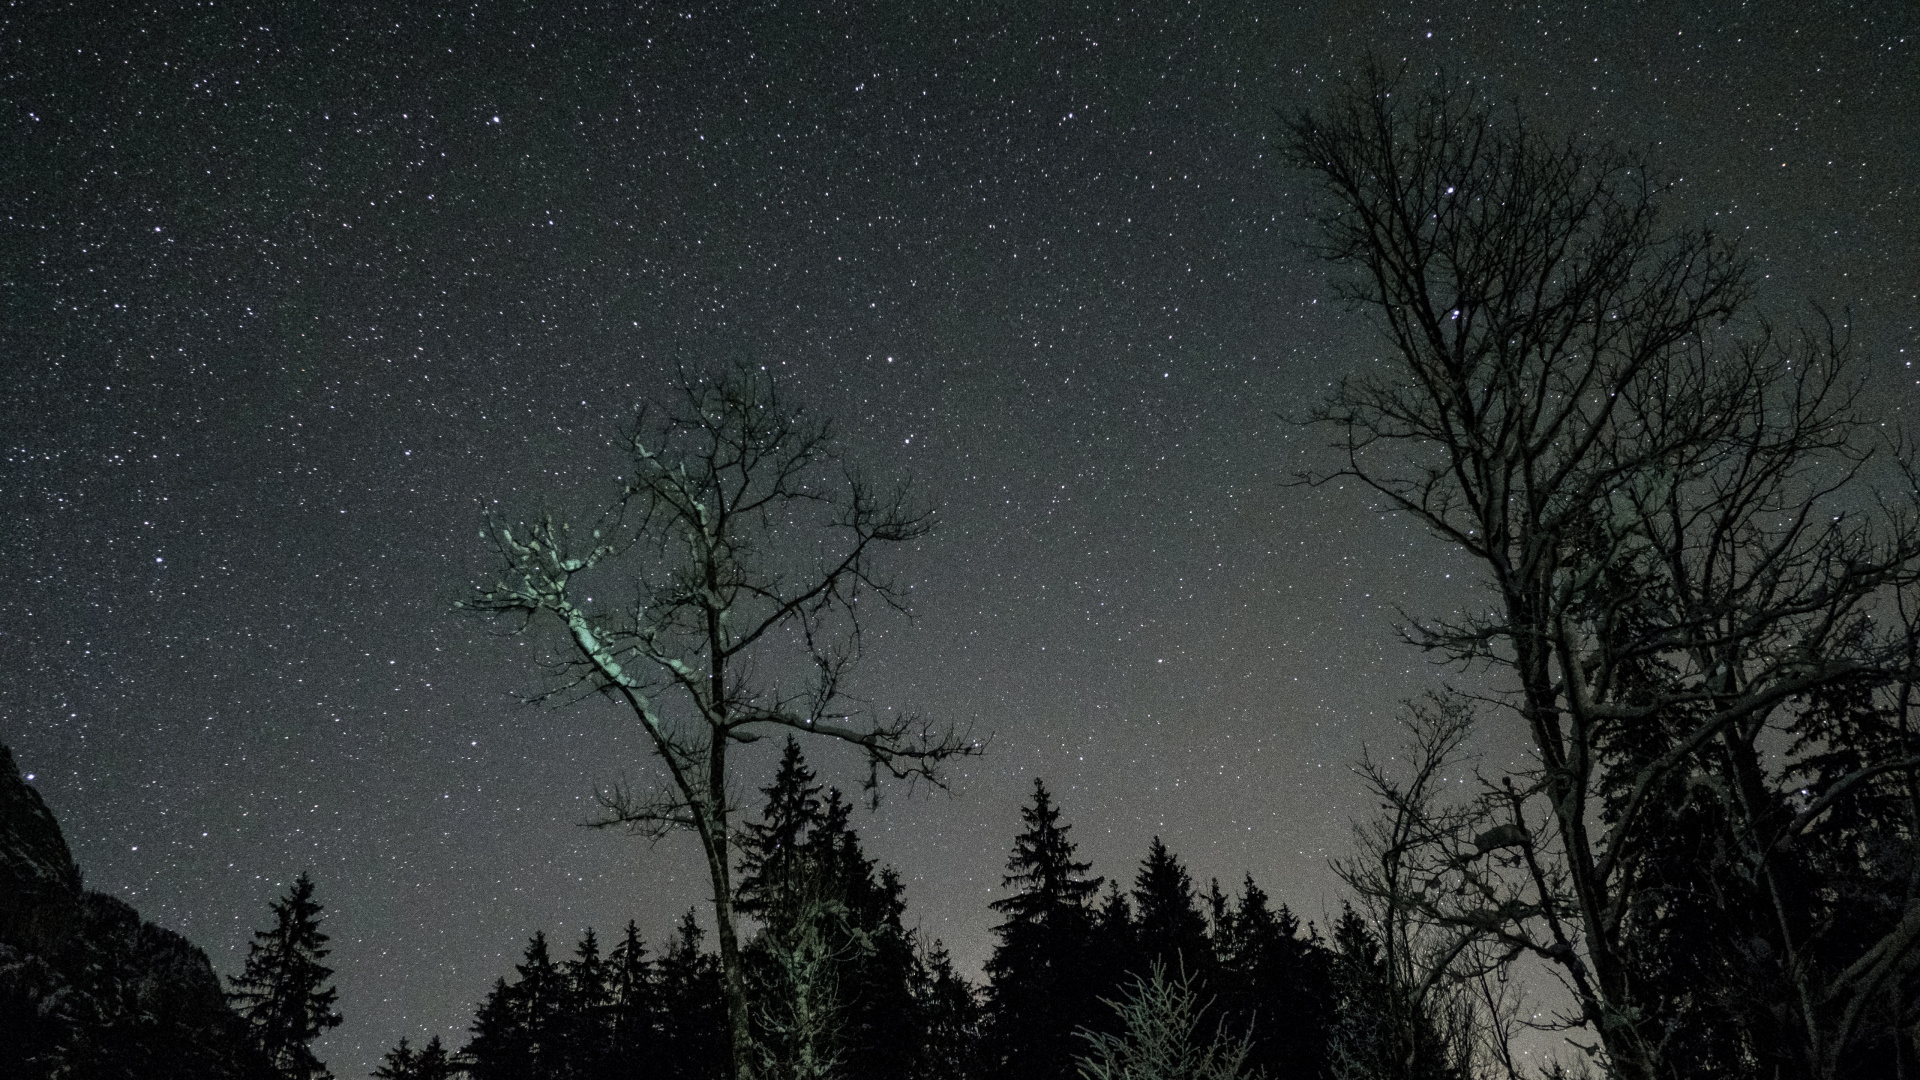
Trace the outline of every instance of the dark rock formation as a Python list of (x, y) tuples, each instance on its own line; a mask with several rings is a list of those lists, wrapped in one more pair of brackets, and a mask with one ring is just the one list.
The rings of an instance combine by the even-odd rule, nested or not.
[(206, 954), (178, 934), (143, 921), (132, 907), (113, 897), (83, 890), (80, 872), (53, 817), (36, 791), (22, 780), (8, 749), (0, 744), (0, 1078), (27, 1080), (55, 1076), (84, 1080), (142, 1080), (179, 1077), (243, 1080), (271, 1076), (249, 1044), (241, 1019), (231, 1010)]
[(0, 941), (24, 943), (44, 949), (71, 934), (72, 901), (81, 893), (81, 876), (54, 818), (38, 794), (21, 779), (9, 749), (0, 744)]

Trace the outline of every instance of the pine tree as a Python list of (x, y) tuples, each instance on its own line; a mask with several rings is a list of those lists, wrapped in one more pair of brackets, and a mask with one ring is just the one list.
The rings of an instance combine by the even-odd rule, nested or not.
[(519, 1017), (526, 1033), (530, 1080), (556, 1080), (565, 1075), (564, 1060), (566, 1046), (564, 1025), (566, 998), (565, 978), (551, 957), (544, 934), (537, 931), (530, 942), (522, 963), (515, 966), (519, 979), (514, 988)]
[(1423, 1012), (1382, 956), (1379, 941), (1365, 920), (1345, 904), (1334, 928), (1334, 982), (1338, 1013), (1329, 1041), (1329, 1062), (1334, 1080), (1461, 1080), (1463, 1074), (1450, 1059), (1451, 1054), (1432, 1017)]
[(953, 969), (951, 957), (943, 943), (937, 940), (919, 958), (913, 969), (912, 993), (917, 1021), (911, 1034), (914, 1054), (911, 1075), (918, 1080), (968, 1080), (975, 1075), (984, 1018), (975, 989)]
[(1036, 779), (1033, 805), (1021, 811), (1026, 830), (1017, 837), (1003, 884), (1017, 891), (990, 905), (1007, 919), (993, 930), (1000, 941), (988, 962), (991, 1071), (1036, 1080), (1054, 1080), (1074, 1074), (1074, 1030), (1101, 1022), (1098, 997), (1103, 991), (1093, 950), (1091, 901), (1104, 879), (1087, 876), (1090, 864), (1074, 861), (1075, 848), (1044, 784)]
[(621, 940), (609, 956), (609, 1060), (615, 1062), (649, 1060), (656, 1055), (660, 1039), (661, 1016), (660, 990), (654, 964), (646, 958), (646, 948), (634, 922), (630, 921)]
[(1216, 960), (1223, 959), (1232, 953), (1237, 946), (1238, 932), (1230, 900), (1221, 888), (1219, 878), (1211, 878), (1205, 900), (1205, 907), (1207, 918), (1208, 936)]
[(1136, 877), (1133, 899), (1136, 914), (1137, 960), (1131, 974), (1144, 978), (1154, 963), (1166, 965), (1170, 970), (1183, 971), (1204, 988), (1214, 967), (1206, 921), (1196, 905), (1193, 884), (1187, 871), (1156, 835)]
[(411, 1048), (407, 1039), (403, 1036), (397, 1045), (389, 1050), (384, 1057), (382, 1065), (376, 1068), (373, 1074), (374, 1080), (417, 1080), (417, 1069), (418, 1053)]
[(564, 964), (562, 976), (563, 996), (558, 1022), (564, 1047), (562, 1076), (580, 1078), (594, 1077), (601, 1073), (612, 1057), (612, 1005), (607, 964), (601, 959), (597, 937), (589, 927), (576, 947), (575, 956)]
[(515, 994), (504, 978), (498, 978), (478, 1010), (471, 1031), (472, 1036), (461, 1055), (473, 1080), (524, 1080), (531, 1075), (529, 1038), (516, 1006)]
[(529, 942), (521, 962), (515, 966), (515, 982), (499, 979), (478, 1013), (470, 1042), (463, 1053), (474, 1080), (555, 1080), (567, 1076), (570, 1067), (567, 977), (552, 960), (543, 931), (536, 933)]
[(901, 1036), (901, 1018), (914, 1015), (913, 982), (918, 961), (912, 932), (904, 926), (904, 887), (892, 866), (873, 871), (873, 863), (860, 853), (856, 839), (850, 831), (841, 844), (846, 867), (859, 871), (848, 882), (849, 931), (868, 946), (855, 954), (847, 975), (846, 989), (848, 1062), (853, 1075), (881, 1080), (911, 1079), (914, 1047)]
[(659, 1050), (660, 1074), (673, 1080), (708, 1080), (722, 1075), (730, 1060), (726, 1009), (717, 957), (700, 949), (704, 934), (691, 910), (687, 911), (656, 965), (663, 1021)]
[(438, 1036), (434, 1036), (423, 1049), (416, 1051), (411, 1048), (407, 1039), (403, 1037), (396, 1046), (388, 1051), (381, 1066), (372, 1073), (375, 1080), (451, 1080), (455, 1076), (456, 1066), (444, 1049)]
[(1129, 973), (1142, 966), (1138, 960), (1140, 952), (1139, 928), (1134, 917), (1134, 910), (1119, 881), (1111, 881), (1094, 920), (1090, 974), (1102, 989), (1101, 996), (1110, 997), (1130, 982)]
[(893, 867), (881, 867), (864, 855), (857, 833), (849, 826), (851, 807), (837, 790), (829, 790), (821, 838), (846, 915), (838, 930), (839, 947), (846, 960), (840, 974), (844, 1020), (843, 1036), (848, 1074), (874, 1080), (909, 1079), (914, 1048), (902, 1037), (901, 1018), (913, 1015), (912, 983), (917, 952), (912, 933), (904, 927), (904, 887)]
[(415, 1059), (415, 1080), (453, 1080), (460, 1073), (457, 1064), (447, 1052), (437, 1035), (432, 1037)]
[(328, 984), (333, 971), (320, 962), (328, 955), (328, 936), (320, 930), (322, 906), (313, 899), (314, 885), (308, 875), (302, 872), (284, 898), (271, 904), (276, 926), (255, 934), (243, 974), (233, 980), (232, 1000), (246, 1020), (252, 1036), (279, 1076), (291, 1080), (330, 1080), (331, 1073), (313, 1054), (310, 1043), (321, 1033), (343, 1022), (334, 1008), (338, 993)]
[(746, 951), (753, 984), (756, 1037), (768, 1071), (787, 1077), (837, 1072), (880, 1080), (903, 1079), (911, 1074), (914, 1046), (902, 1033), (902, 1018), (912, 1016), (915, 952), (911, 933), (903, 926), (904, 891), (897, 874), (866, 857), (851, 823), (851, 806), (838, 790), (821, 791), (796, 742), (789, 739), (759, 822), (747, 825), (739, 876), (742, 890), (736, 907), (759, 918), (763, 929)]
[(1251, 1062), (1271, 1080), (1317, 1080), (1326, 1075), (1328, 1038), (1334, 1019), (1331, 955), (1314, 932), (1302, 938), (1300, 921), (1283, 905), (1275, 912), (1265, 894), (1248, 874), (1238, 901), (1224, 918), (1216, 918), (1215, 952), (1220, 966), (1214, 984), (1222, 1013), (1231, 1029), (1251, 1033)]
[(797, 886), (808, 835), (823, 825), (822, 785), (815, 783), (815, 773), (807, 767), (799, 743), (789, 736), (773, 783), (761, 791), (767, 798), (760, 822), (746, 824), (740, 845), (742, 856), (735, 905), (743, 914), (762, 916), (782, 902)]

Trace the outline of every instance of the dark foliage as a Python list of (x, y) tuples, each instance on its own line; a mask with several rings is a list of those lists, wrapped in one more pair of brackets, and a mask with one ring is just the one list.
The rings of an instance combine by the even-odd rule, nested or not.
[(1025, 829), (1016, 841), (1006, 883), (1020, 890), (992, 905), (1009, 917), (996, 931), (1002, 941), (988, 964), (986, 1061), (976, 1076), (1076, 1077), (1090, 1037), (1118, 1036), (1116, 1011), (1108, 1002), (1119, 1002), (1158, 965), (1206, 1002), (1208, 1033), (1250, 1039), (1249, 1063), (1274, 1080), (1327, 1076), (1327, 1038), (1334, 1019), (1330, 952), (1287, 911), (1271, 911), (1267, 896), (1249, 878), (1236, 905), (1213, 885), (1204, 916), (1189, 873), (1158, 837), (1153, 840), (1129, 895), (1116, 884), (1095, 904), (1101, 880), (1079, 861), (1048, 790), (1036, 781), (1034, 803), (1021, 811)]
[[(778, 729), (841, 741), (863, 752), (869, 767), (867, 787), (876, 794), (880, 774), (938, 785), (943, 760), (979, 753), (979, 744), (908, 714), (879, 715), (845, 707), (845, 681), (860, 653), (864, 626), (872, 611), (905, 608), (907, 592), (878, 570), (882, 550), (927, 535), (931, 513), (914, 505), (904, 484), (878, 489), (846, 464), (832, 427), (782, 399), (767, 371), (737, 366), (707, 374), (686, 372), (666, 400), (642, 408), (626, 438), (633, 473), (596, 524), (578, 533), (550, 516), (517, 525), (491, 519), (485, 532), (499, 556), (498, 575), (465, 605), (471, 610), (506, 616), (524, 628), (542, 622), (566, 635), (571, 677), (554, 691), (563, 695), (592, 687), (625, 705), (664, 768), (666, 785), (650, 795), (622, 787), (600, 793), (606, 815), (597, 824), (657, 837), (676, 829), (692, 830), (701, 844), (710, 878), (732, 1075), (741, 1080), (754, 1076), (755, 1043), (753, 1006), (734, 914), (733, 857), (741, 841), (729, 791), (728, 749)], [(625, 575), (634, 588), (631, 604), (584, 606), (579, 578), (608, 573)], [(814, 673), (805, 690), (779, 689), (755, 677), (763, 662), (778, 670), (793, 662)]]
[(936, 940), (913, 968), (912, 994), (919, 1026), (912, 1046), (913, 1061), (910, 1075), (925, 1080), (962, 1080), (980, 1075), (980, 1040), (984, 1030), (984, 1015), (977, 992), (952, 966), (951, 958), (943, 944)]
[[(575, 948), (572, 960), (555, 962), (543, 933), (531, 938), (512, 980), (499, 978), (476, 1014), (471, 1037), (458, 1060), (471, 1080), (611, 1080), (643, 1077), (676, 1080), (711, 1080), (724, 1074), (728, 1059), (723, 1004), (715, 958), (701, 949), (702, 934), (689, 911), (658, 962), (650, 961), (636, 928), (630, 923), (620, 943), (603, 960), (596, 935), (589, 929)], [(403, 1048), (397, 1046), (388, 1057), (406, 1063)]]
[(1450, 1060), (1450, 1050), (1437, 1024), (1408, 1000), (1406, 987), (1397, 980), (1381, 952), (1379, 939), (1351, 906), (1345, 906), (1333, 929), (1332, 985), (1336, 1014), (1327, 1053), (1331, 1075), (1346, 1080), (1464, 1080), (1464, 1075)]
[(386, 1054), (382, 1064), (374, 1071), (375, 1080), (452, 1080), (459, 1074), (458, 1066), (435, 1035), (422, 1050), (414, 1051), (404, 1038)]
[(253, 1040), (270, 1061), (277, 1074), (290, 1080), (323, 1080), (332, 1076), (311, 1050), (312, 1040), (343, 1021), (333, 1009), (338, 993), (328, 985), (333, 971), (320, 962), (328, 955), (327, 935), (320, 930), (321, 905), (313, 899), (314, 884), (304, 872), (298, 877), (284, 898), (271, 904), (275, 927), (256, 933), (243, 974), (233, 980), (231, 998), (246, 1021)]
[[(1504, 688), (1469, 711), (1509, 714), (1528, 735), (1528, 766), (1500, 769), (1471, 800), (1442, 806), (1422, 797), (1392, 808), (1407, 840), (1375, 851), (1385, 872), (1348, 877), (1384, 913), (1387, 970), (1422, 1002), (1526, 955), (1552, 965), (1613, 1072), (1640, 1080), (1701, 1076), (1823, 1078), (1908, 1073), (1920, 969), (1920, 907), (1914, 874), (1920, 767), (1907, 724), (1920, 668), (1920, 519), (1912, 499), (1920, 463), (1869, 410), (1846, 330), (1823, 318), (1786, 335), (1745, 314), (1754, 283), (1738, 250), (1705, 227), (1674, 226), (1662, 211), (1670, 186), (1634, 154), (1583, 136), (1551, 136), (1459, 81), (1418, 84), (1368, 64), (1342, 94), (1286, 123), (1285, 158), (1322, 184), (1318, 252), (1345, 268), (1336, 288), (1383, 332), (1388, 358), (1340, 382), (1315, 417), (1332, 431), (1340, 465), (1308, 480), (1359, 484), (1480, 564), (1487, 604), (1412, 623), (1408, 636), (1450, 663), (1492, 667)], [(1427, 954), (1407, 951), (1416, 924)]]
[(1087, 875), (1090, 864), (1074, 860), (1075, 848), (1046, 787), (1036, 779), (1033, 804), (1021, 810), (1025, 829), (1016, 839), (1004, 884), (1016, 891), (990, 905), (1007, 918), (993, 931), (1000, 940), (987, 964), (990, 1029), (988, 1073), (1048, 1080), (1074, 1076), (1074, 1058), (1081, 1048), (1073, 1033), (1081, 1027), (1106, 1026), (1109, 1012), (1098, 999), (1108, 991), (1095, 948), (1093, 898), (1104, 879)]
[(1127, 974), (1145, 977), (1155, 962), (1163, 965), (1170, 971), (1184, 971), (1204, 991), (1210, 986), (1214, 965), (1206, 918), (1199, 909), (1192, 880), (1187, 870), (1156, 835), (1151, 841), (1149, 852), (1136, 875), (1133, 895), (1135, 960)]
[(917, 960), (911, 934), (904, 928), (904, 891), (895, 874), (866, 858), (850, 822), (851, 808), (837, 789), (822, 793), (795, 740), (789, 739), (759, 823), (747, 825), (740, 870), (740, 910), (754, 915), (763, 927), (746, 951), (754, 998), (755, 1038), (768, 1072), (799, 1077), (821, 1069), (883, 1080), (913, 1076), (916, 1043), (906, 1034), (918, 1024), (914, 988)]
[(1269, 906), (1269, 898), (1248, 875), (1236, 905), (1229, 909), (1227, 898), (1213, 885), (1215, 979), (1213, 984), (1228, 1030), (1249, 1033), (1252, 1045), (1249, 1061), (1271, 1080), (1308, 1080), (1327, 1074), (1327, 1036), (1336, 1020), (1331, 954), (1311, 929), (1302, 937), (1300, 921), (1283, 905), (1276, 911)]
[[(753, 980), (757, 1043), (777, 1073), (793, 1040), (781, 1021), (797, 990), (825, 994), (823, 1009), (832, 1022), (820, 1034), (820, 1051), (840, 1076), (883, 1077), (971, 1077), (981, 1021), (975, 994), (939, 946), (921, 955), (901, 921), (905, 906), (900, 881), (862, 854), (846, 799), (817, 785), (796, 744), (790, 742), (761, 819), (746, 829), (740, 871), (739, 909), (752, 914), (763, 928), (745, 950)], [(729, 1051), (717, 959), (702, 948), (703, 934), (690, 911), (658, 960), (650, 958), (634, 924), (604, 959), (590, 930), (567, 963), (554, 963), (544, 935), (534, 936), (512, 980), (500, 979), (479, 1009), (462, 1061), (474, 1080), (542, 1080), (578, 1077), (667, 1077), (705, 1080), (725, 1073)], [(797, 988), (782, 953), (805, 930), (822, 944), (812, 983)], [(408, 1068), (410, 1050), (390, 1051), (397, 1068)]]

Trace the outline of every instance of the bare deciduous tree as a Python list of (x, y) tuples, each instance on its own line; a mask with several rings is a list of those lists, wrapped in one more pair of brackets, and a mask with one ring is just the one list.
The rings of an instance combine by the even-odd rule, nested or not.
[[(979, 752), (978, 744), (907, 715), (863, 714), (847, 696), (844, 680), (860, 654), (863, 620), (874, 611), (905, 611), (905, 589), (877, 573), (876, 551), (926, 536), (931, 516), (911, 503), (904, 485), (879, 489), (843, 463), (832, 427), (786, 404), (765, 373), (735, 368), (711, 377), (683, 375), (671, 401), (642, 409), (627, 442), (633, 476), (585, 538), (549, 515), (516, 528), (493, 520), (483, 532), (500, 558), (499, 576), (463, 605), (469, 609), (557, 625), (564, 633), (567, 686), (594, 689), (622, 704), (644, 732), (667, 780), (651, 795), (623, 785), (601, 792), (605, 825), (625, 827), (653, 838), (682, 827), (698, 836), (711, 880), (735, 1077), (754, 1074), (750, 1020), (735, 920), (731, 871), (736, 809), (729, 795), (729, 749), (775, 729), (821, 736), (859, 747), (867, 756), (871, 791), (883, 770), (896, 778), (940, 783), (937, 766), (948, 757)], [(631, 599), (624, 607), (593, 601), (589, 592), (624, 588)]]
[[(1920, 578), (1920, 536), (1910, 502), (1881, 500), (1865, 488), (1862, 470), (1889, 443), (1860, 410), (1843, 334), (1727, 330), (1748, 293), (1742, 260), (1707, 230), (1661, 227), (1662, 184), (1634, 157), (1579, 139), (1553, 140), (1489, 108), (1458, 83), (1422, 92), (1370, 68), (1335, 104), (1290, 121), (1290, 159), (1323, 181), (1322, 255), (1355, 271), (1340, 284), (1345, 298), (1375, 320), (1390, 347), (1388, 361), (1343, 382), (1315, 419), (1334, 429), (1344, 464), (1308, 482), (1350, 477), (1480, 563), (1492, 601), (1482, 612), (1410, 624), (1412, 642), (1493, 676), (1481, 707), (1519, 720), (1536, 765), (1501, 774), (1467, 820), (1437, 823), (1427, 866), (1387, 886), (1420, 905), (1433, 924), (1547, 961), (1564, 977), (1611, 1070), (1636, 1080), (1670, 1076), (1680, 1021), (1660, 1006), (1661, 978), (1644, 959), (1663, 920), (1722, 886), (1739, 891), (1749, 954), (1776, 974), (1780, 990), (1737, 1024), (1748, 1041), (1727, 1051), (1746, 1062), (1763, 1053), (1795, 1075), (1836, 1077), (1890, 986), (1913, 979), (1920, 937), (1911, 822), (1885, 832), (1900, 853), (1877, 870), (1890, 898), (1865, 937), (1843, 933), (1834, 892), (1808, 887), (1789, 850), (1876, 779), (1909, 778), (1920, 761), (1908, 736), (1884, 740), (1852, 769), (1806, 784), (1799, 766), (1829, 746), (1839, 726), (1812, 732), (1810, 716), (1838, 694), (1903, 725), (1915, 654), (1911, 626), (1895, 618)], [(1701, 853), (1717, 883), (1677, 882)], [(1699, 955), (1701, 970), (1734, 971), (1737, 958)], [(1695, 835), (1703, 850), (1687, 856), (1672, 841)]]
[[(1472, 703), (1453, 695), (1435, 694), (1409, 704), (1404, 726), (1408, 737), (1393, 760), (1405, 762), (1397, 771), (1365, 752), (1357, 770), (1378, 808), (1373, 817), (1355, 823), (1355, 854), (1332, 865), (1336, 873), (1353, 891), (1378, 946), (1378, 986), (1370, 987), (1363, 1040), (1370, 1055), (1397, 1055), (1396, 1059), (1367, 1064), (1366, 1072), (1385, 1077), (1520, 1075), (1511, 1049), (1517, 1003), (1502, 975), (1521, 950), (1485, 927), (1500, 917), (1479, 909), (1462, 918), (1468, 905), (1502, 903), (1481, 875), (1483, 857), (1513, 846), (1512, 823), (1503, 820), (1504, 801), (1483, 787), (1465, 748), (1474, 724)], [(1510, 852), (1495, 855), (1511, 863)]]

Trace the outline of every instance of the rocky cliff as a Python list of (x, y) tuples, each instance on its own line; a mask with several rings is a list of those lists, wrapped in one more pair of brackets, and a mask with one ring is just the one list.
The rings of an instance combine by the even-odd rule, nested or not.
[(39, 795), (19, 774), (9, 750), (0, 744), (0, 1077), (23, 1080), (143, 1080), (180, 1077), (244, 1080), (268, 1076), (251, 1049), (241, 1021), (229, 1007), (206, 954), (180, 935), (142, 920), (132, 907), (106, 894), (85, 891), (79, 870), (54, 818)]

